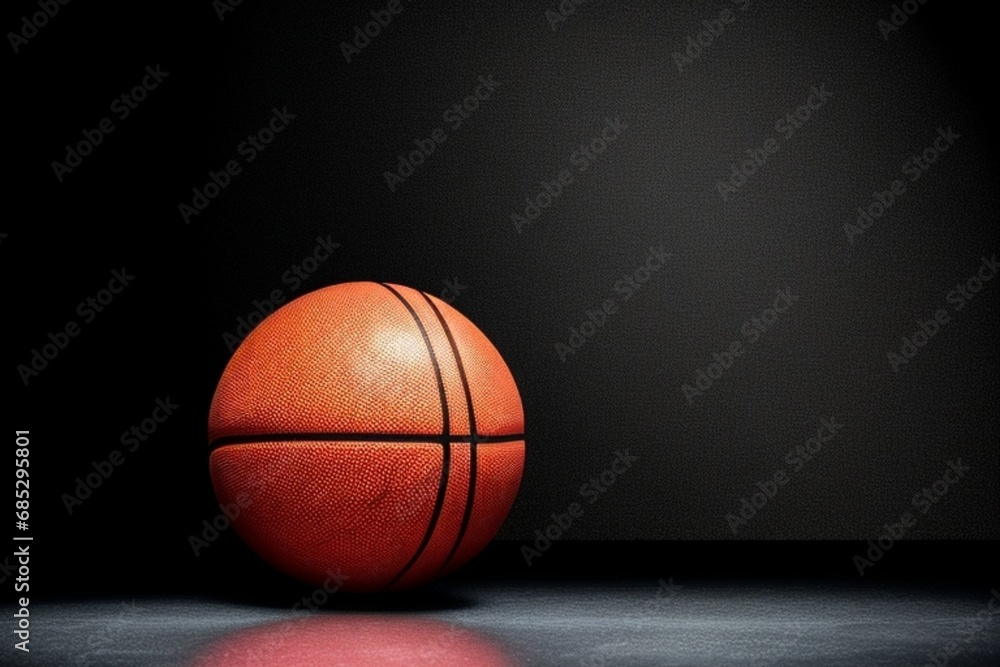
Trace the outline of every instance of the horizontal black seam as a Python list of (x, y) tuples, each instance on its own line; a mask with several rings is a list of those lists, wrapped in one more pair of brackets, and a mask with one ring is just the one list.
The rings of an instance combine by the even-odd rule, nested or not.
[(479, 444), (504, 443), (524, 440), (524, 434), (516, 434), (493, 436), (462, 434), (444, 436), (437, 434), (346, 433), (316, 432), (318, 433), (281, 433), (259, 434), (220, 437), (210, 443), (210, 448), (215, 449), (222, 446), (240, 444), (249, 444), (265, 442), (328, 441), (361, 442), (423, 442), (440, 444), (445, 438), (450, 442), (475, 442)]

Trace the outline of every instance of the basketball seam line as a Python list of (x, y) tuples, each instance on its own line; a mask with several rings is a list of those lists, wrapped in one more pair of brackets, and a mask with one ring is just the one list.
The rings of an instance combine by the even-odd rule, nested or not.
[[(385, 433), (314, 432), (316, 433), (271, 433), (228, 436), (223, 436), (211, 441), (209, 447), (213, 450), (226, 446), (272, 442), (293, 442), (308, 441), (331, 442), (384, 442), (388, 443), (441, 442), (444, 438), (435, 434)], [(516, 434), (489, 436), (464, 434), (447, 435), (448, 441), (452, 443), (470, 443), (475, 439), (476, 444), (500, 444), (521, 441), (525, 438), (523, 434)]]
[(435, 505), (426, 531), (421, 543), (410, 560), (381, 590), (386, 590), (398, 583), (419, 559), (429, 543), (437, 526), (444, 503), (450, 471), (450, 442), (448, 438), (450, 430), (449, 407), (441, 369), (426, 329), (412, 305), (393, 287), (385, 283), (379, 283), (393, 294), (401, 301), (416, 323), (429, 353), (434, 370), (442, 408), (442, 433), (440, 437), (443, 450), (442, 473)]
[(459, 529), (452, 547), (439, 569), (439, 573), (444, 571), (456, 554), (467, 531), (471, 518), (476, 490), (477, 466), (477, 436), (473, 401), (468, 380), (457, 344), (448, 324), (439, 310), (426, 293), (420, 293), (424, 299), (432, 309), (447, 338), (456, 363), (462, 385), (468, 413), (470, 437), (470, 452), (469, 479), (464, 509)]

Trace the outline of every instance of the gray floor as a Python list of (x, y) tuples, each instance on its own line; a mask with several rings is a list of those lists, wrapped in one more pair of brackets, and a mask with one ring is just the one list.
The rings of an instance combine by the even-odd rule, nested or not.
[(989, 590), (947, 590), (922, 587), (869, 588), (780, 584), (658, 581), (632, 583), (532, 585), (460, 584), (438, 589), (427, 601), (409, 602), (394, 609), (344, 607), (345, 598), (334, 597), (317, 612), (290, 610), (291, 603), (252, 604), (190, 599), (131, 599), (40, 604), (32, 611), (31, 656), (4, 647), (2, 665), (113, 665), (117, 666), (234, 665), (566, 665), (597, 667), (616, 665), (758, 665), (932, 665), (932, 654), (952, 649), (947, 665), (1000, 665), (1000, 613), (988, 615)]

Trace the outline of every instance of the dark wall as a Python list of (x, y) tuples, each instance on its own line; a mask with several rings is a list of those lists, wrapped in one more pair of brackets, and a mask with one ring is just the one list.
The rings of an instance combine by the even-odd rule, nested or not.
[[(196, 559), (186, 539), (217, 512), (208, 476), (205, 431), (210, 394), (231, 352), (226, 337), (277, 289), (283, 299), (346, 280), (389, 280), (448, 297), (496, 343), (519, 383), (526, 412), (528, 451), (523, 487), (500, 537), (526, 541), (575, 501), (586, 510), (565, 536), (570, 539), (867, 539), (911, 513), (904, 532), (911, 538), (1000, 538), (997, 430), (997, 216), (996, 125), (986, 110), (993, 78), (990, 29), (983, 17), (938, 3), (899, 5), (868, 3), (583, 3), (557, 21), (558, 4), (402, 3), (400, 14), (386, 14), (385, 3), (269, 3), (247, 0), (219, 18), (214, 5), (68, 4), (9, 55), (10, 213), (3, 224), (0, 254), (7, 290), (8, 425), (32, 430), (32, 522), (62, 576), (150, 561), (159, 578), (223, 568), (246, 555), (230, 533)], [(120, 444), (120, 436), (167, 398), (181, 406), (70, 514), (64, 497)], [(18, 368), (71, 320), (81, 329), (26, 385)], [(107, 117), (115, 127), (70, 173), (52, 167), (75, 145)], [(178, 210), (232, 159), (241, 169), (197, 215)], [(99, 313), (76, 308), (124, 268), (136, 278)], [(318, 237), (340, 246), (299, 284), (287, 272), (314, 250)], [(147, 66), (167, 73), (127, 115), (113, 100), (147, 78)], [(267, 125), (276, 111), (288, 114), (287, 126), (260, 152), (241, 143)], [(343, 51), (373, 12), (392, 19), (348, 59)], [(4, 26), (15, 32), (38, 6), (22, 1), (6, 9)], [(625, 450), (636, 458), (625, 472), (583, 490)], [(430, 140), (435, 149), (410, 173), (399, 160)], [(479, 89), (472, 112), (451, 111)], [(879, 216), (859, 224), (859, 206)]]

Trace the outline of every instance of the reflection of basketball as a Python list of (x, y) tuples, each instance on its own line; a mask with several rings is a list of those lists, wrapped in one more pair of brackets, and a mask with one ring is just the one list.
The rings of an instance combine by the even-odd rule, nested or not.
[(400, 617), (396, 615), (316, 615), (246, 628), (212, 642), (200, 650), (191, 662), (192, 667), (255, 667), (265, 665), (286, 665), (300, 667), (343, 665), (353, 667), (411, 667), (416, 664), (425, 667), (509, 667), (514, 664), (508, 649), (466, 627), (427, 618)]
[(317, 586), (335, 579), (346, 590), (369, 591), (405, 588), (431, 580), (469, 560), (495, 535), (511, 506), (520, 481), (524, 459), (523, 416), (518, 390), (501, 356), (479, 329), (445, 302), (410, 288), (380, 283), (346, 283), (321, 289), (292, 301), (265, 319), (242, 343), (224, 371), (212, 402), (209, 423), (211, 477), (220, 503), (243, 507), (233, 524), (239, 534), (260, 556), (282, 571)]

